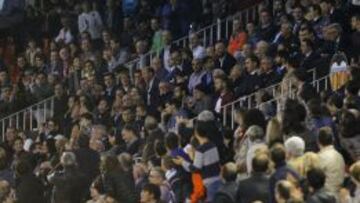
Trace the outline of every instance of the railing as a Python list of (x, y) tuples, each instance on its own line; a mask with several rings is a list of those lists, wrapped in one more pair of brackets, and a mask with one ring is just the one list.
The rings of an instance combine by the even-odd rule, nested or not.
[[(213, 44), (218, 40), (230, 37), (232, 28), (232, 21), (235, 19), (239, 19), (244, 24), (250, 21), (256, 21), (258, 16), (257, 15), (259, 4), (256, 5), (239, 12), (233, 16), (220, 20), (219, 18), (216, 23), (207, 26), (195, 32), (201, 40), (203, 45), (205, 46)], [(141, 57), (143, 58), (138, 58), (129, 62), (124, 65), (131, 70), (142, 60), (148, 62), (147, 66), (151, 64), (153, 59), (159, 55), (156, 51), (150, 51)], [(189, 36), (184, 37), (179, 39), (172, 42), (173, 45), (177, 45), (179, 47), (184, 47), (188, 46)]]
[(4, 141), (7, 128), (12, 127), (24, 131), (28, 131), (37, 128), (47, 120), (53, 117), (54, 113), (54, 107), (55, 109), (54, 103), (55, 95), (48, 98), (22, 110), (5, 117), (0, 120), (0, 124), (2, 141)]
[[(233, 129), (235, 126), (235, 117), (234, 113), (236, 108), (240, 107), (249, 109), (254, 108), (261, 108), (268, 104), (279, 100), (283, 98), (295, 98), (296, 87), (294, 87), (293, 77), (289, 78), (284, 80), (278, 83), (268, 87), (266, 87), (248, 95), (241, 97), (234, 101), (225, 105), (221, 107), (223, 125), (231, 127)], [(315, 68), (308, 71), (309, 74), (312, 74), (312, 84), (316, 79), (316, 70)], [(272, 99), (265, 101), (261, 101), (261, 97), (263, 93), (267, 93)], [(280, 106), (277, 107), (277, 109), (282, 109), (281, 104), (277, 102)], [(319, 85), (316, 90), (319, 91), (320, 87)], [(326, 88), (328, 85), (326, 81)]]

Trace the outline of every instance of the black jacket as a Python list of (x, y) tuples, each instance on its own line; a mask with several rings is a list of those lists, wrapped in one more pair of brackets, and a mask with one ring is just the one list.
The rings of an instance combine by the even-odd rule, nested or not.
[(56, 172), (49, 177), (49, 182), (53, 184), (53, 189), (51, 201), (53, 203), (78, 203), (84, 201), (85, 195), (88, 189), (86, 185), (86, 179), (84, 175), (80, 171), (74, 167), (75, 168), (66, 168), (60, 172)]
[(87, 180), (88, 184), (90, 184), (94, 178), (98, 176), (100, 172), (99, 169), (100, 158), (99, 154), (95, 151), (89, 148), (80, 148), (76, 150), (75, 149), (74, 154), (75, 154), (79, 169), (85, 176)]
[(138, 201), (138, 196), (135, 189), (135, 184), (132, 176), (127, 174), (123, 171), (119, 169), (102, 175), (104, 185), (105, 193), (109, 194), (113, 197), (119, 202), (133, 203), (137, 203)]
[(230, 74), (230, 71), (235, 64), (236, 63), (236, 59), (231, 55), (229, 53), (225, 53), (223, 62), (221, 65), (220, 60), (221, 59), (217, 59), (215, 62), (215, 64), (216, 68), (220, 68), (221, 69), (228, 75)]
[(263, 174), (257, 173), (253, 173), (252, 176), (239, 182), (239, 184), (237, 192), (237, 203), (251, 203), (254, 201), (259, 200), (263, 202), (268, 202), (270, 197), (269, 184), (269, 178)]
[(17, 180), (16, 187), (16, 195), (17, 201), (15, 202), (22, 203), (36, 202), (39, 203), (45, 203), (44, 194), (44, 187), (40, 180), (33, 174), (31, 173), (21, 177)]
[(215, 195), (213, 202), (214, 203), (235, 203), (236, 201), (237, 192), (238, 186), (236, 182), (228, 182), (221, 186)]

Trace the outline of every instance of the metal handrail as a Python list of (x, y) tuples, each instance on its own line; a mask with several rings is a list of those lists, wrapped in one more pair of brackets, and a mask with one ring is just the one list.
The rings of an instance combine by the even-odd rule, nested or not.
[[(237, 18), (244, 21), (243, 24), (245, 24), (250, 21), (254, 21), (257, 16), (258, 8), (259, 4), (257, 4), (244, 10), (238, 12), (232, 16), (227, 17), (223, 19), (217, 19), (217, 22), (204, 27), (199, 30), (194, 32), (201, 37), (204, 46), (206, 46), (213, 43), (217, 40), (223, 39), (224, 38), (228, 38), (231, 34), (229, 29), (229, 25), (233, 20)], [(188, 46), (189, 34), (183, 37), (172, 42), (172, 45), (176, 45), (184, 47)], [(156, 57), (158, 53), (155, 51), (150, 50), (150, 51), (143, 55), (143, 57), (149, 57), (147, 61), (150, 63), (146, 65), (149, 65), (151, 64), (154, 57)], [(136, 63), (140, 62), (140, 58), (137, 58), (128, 62), (123, 65), (131, 70)], [(164, 50), (164, 46), (161, 50), (162, 51)], [(245, 16), (243, 20), (244, 14)]]

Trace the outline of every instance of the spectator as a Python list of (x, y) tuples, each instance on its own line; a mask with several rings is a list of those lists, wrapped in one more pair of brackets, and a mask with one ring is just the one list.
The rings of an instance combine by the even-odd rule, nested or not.
[(230, 72), (230, 69), (233, 67), (236, 62), (236, 61), (233, 56), (226, 51), (225, 43), (221, 41), (218, 41), (215, 45), (215, 52), (216, 60), (215, 64), (216, 68), (220, 68), (221, 69), (227, 74), (231, 73)]
[(224, 184), (224, 185), (220, 187), (218, 191), (215, 195), (213, 202), (216, 203), (224, 203), (226, 202), (231, 203), (235, 203), (236, 201), (237, 183), (236, 184), (237, 171), (237, 167), (235, 163), (228, 162), (230, 163), (225, 164), (221, 174)]
[(255, 202), (253, 201), (259, 200), (263, 202), (267, 202), (270, 198), (269, 183), (269, 179), (266, 174), (268, 170), (269, 162), (269, 157), (265, 154), (257, 154), (252, 160), (252, 172), (250, 177), (240, 181), (237, 192), (237, 202), (246, 203)]
[(305, 163), (304, 162), (304, 156), (303, 158), (305, 147), (305, 143), (303, 139), (299, 137), (295, 136), (288, 138), (285, 142), (285, 148), (288, 159), (288, 165), (293, 169), (300, 175), (304, 176), (305, 175), (304, 168)]
[(159, 187), (153, 184), (148, 184), (144, 186), (141, 192), (141, 198), (140, 202), (143, 203), (161, 203), (162, 201), (160, 199), (161, 192)]
[(122, 132), (121, 134), (126, 146), (125, 152), (129, 153), (130, 155), (135, 156), (139, 154), (140, 152), (141, 140), (138, 138), (137, 131), (135, 128), (129, 125), (125, 125), (122, 130)]
[(327, 192), (324, 187), (326, 179), (325, 173), (320, 169), (311, 169), (311, 170), (307, 172), (307, 179), (310, 187), (311, 193), (307, 201), (308, 202), (314, 203), (323, 202), (335, 203), (337, 201), (336, 200), (335, 196), (330, 193)]
[[(345, 165), (344, 160), (340, 153), (335, 150), (333, 144), (333, 135), (330, 128), (325, 127), (325, 128), (320, 129), (318, 137), (318, 143), (320, 150), (318, 154), (319, 156), (319, 166), (324, 172), (326, 176), (325, 189), (334, 195), (337, 195), (345, 175)], [(338, 163), (335, 165), (331, 163)]]
[[(286, 180), (289, 176), (298, 181), (299, 179), (299, 175), (292, 169), (288, 166), (287, 166), (285, 158), (286, 158), (286, 154), (285, 150), (283, 146), (279, 144), (273, 146), (270, 153), (271, 153), (271, 159), (274, 163), (275, 167), (275, 171), (270, 177), (269, 183), (270, 191), (270, 202), (276, 202), (276, 198), (277, 200), (278, 198), (275, 193), (276, 189), (274, 188), (278, 188), (278, 182), (282, 180)], [(287, 200), (289, 197), (285, 196)]]
[(91, 10), (90, 6), (88, 2), (84, 2), (82, 5), (82, 13), (79, 15), (78, 20), (78, 28), (80, 33), (87, 32), (91, 35), (91, 39), (96, 40), (100, 39), (101, 35), (101, 30), (103, 26), (103, 24), (99, 13), (95, 10)]
[(70, 152), (64, 152), (61, 157), (61, 162), (60, 160), (61, 165), (64, 169), (60, 172), (56, 172), (49, 174), (47, 178), (49, 182), (54, 185), (51, 198), (53, 202), (78, 202), (83, 200), (85, 193), (86, 184), (84, 175), (76, 168), (76, 158), (74, 153)]
[(242, 30), (242, 26), (240, 22), (240, 20), (236, 19), (233, 22), (233, 32), (230, 38), (228, 48), (228, 52), (232, 55), (234, 56), (235, 52), (240, 51), (247, 40), (247, 36), (245, 32)]

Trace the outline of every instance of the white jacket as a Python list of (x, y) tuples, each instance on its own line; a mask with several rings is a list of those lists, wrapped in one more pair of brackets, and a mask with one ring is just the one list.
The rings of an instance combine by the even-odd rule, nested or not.
[(80, 33), (84, 32), (85, 31), (90, 33), (92, 39), (98, 39), (101, 37), (101, 33), (103, 26), (103, 24), (100, 16), (98, 12), (96, 11), (92, 11), (88, 13), (81, 13), (78, 17), (78, 28)]

